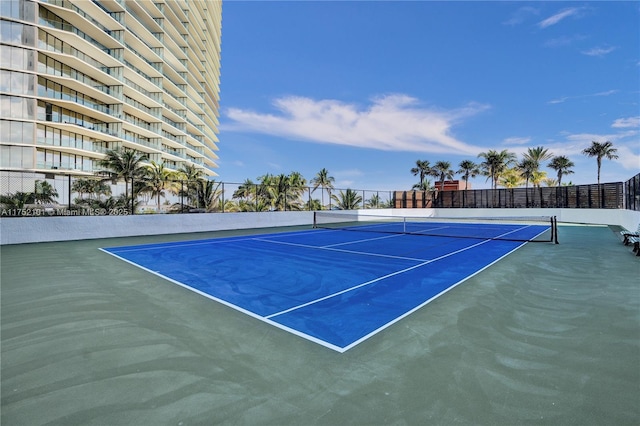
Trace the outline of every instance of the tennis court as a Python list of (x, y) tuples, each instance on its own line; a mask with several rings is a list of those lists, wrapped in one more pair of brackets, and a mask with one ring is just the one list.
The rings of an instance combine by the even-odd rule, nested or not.
[(361, 217), (326, 213), (315, 219), (316, 229), (293, 232), (107, 248), (101, 250), (143, 269), (270, 324), (339, 352), (344, 352), (415, 311), (530, 241), (553, 241), (555, 230), (552, 218), (512, 218), (508, 221), (469, 219), (463, 221), (371, 216)]
[[(331, 350), (181, 287), (99, 250), (104, 247), (147, 246), (252, 238), (282, 232), (292, 237), (300, 231), (326, 233), (306, 226), (85, 240), (1, 246), (1, 424), (30, 426), (61, 425), (339, 425), (604, 425), (638, 425), (640, 396), (639, 287), (640, 262), (618, 238), (618, 228), (560, 224), (558, 244), (528, 243), (396, 323), (344, 353)], [(322, 265), (313, 265), (314, 273), (325, 273)], [(252, 272), (252, 263), (240, 267)]]

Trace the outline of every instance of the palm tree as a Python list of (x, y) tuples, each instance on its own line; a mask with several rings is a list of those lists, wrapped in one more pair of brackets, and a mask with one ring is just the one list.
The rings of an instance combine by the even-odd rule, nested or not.
[(536, 171), (532, 174), (531, 181), (532, 185), (537, 188), (540, 188), (542, 183), (547, 179), (547, 172), (543, 171)]
[(186, 182), (186, 190), (182, 185), (178, 195), (182, 197), (187, 197), (188, 203), (192, 206), (198, 208), (197, 201), (198, 203), (198, 197), (197, 195), (199, 182), (204, 176), (203, 170), (192, 164), (183, 164), (176, 174), (175, 178)]
[(416, 167), (412, 168), (411, 172), (414, 176), (419, 175), (419, 183), (413, 186), (414, 189), (425, 190), (429, 190), (430, 185), (426, 178), (428, 176), (433, 176), (434, 172), (428, 160), (423, 161), (421, 160), (416, 160)]
[(347, 189), (345, 192), (341, 191), (338, 196), (332, 194), (332, 198), (336, 203), (336, 207), (340, 210), (352, 210), (357, 209), (362, 202), (362, 197), (355, 191), (351, 189)]
[(575, 173), (570, 169), (575, 166), (573, 162), (569, 160), (567, 156), (555, 156), (547, 166), (557, 172), (557, 185), (560, 186), (562, 185), (562, 176), (566, 175)]
[(485, 159), (480, 166), (483, 173), (491, 179), (492, 183), (492, 189), (496, 189), (498, 180), (501, 174), (515, 161), (516, 157), (515, 155), (507, 150), (503, 150), (499, 152), (494, 150), (490, 150), (487, 152), (482, 152), (477, 156)]
[(50, 204), (55, 202), (54, 198), (58, 197), (58, 192), (48, 181), (35, 180), (35, 190), (33, 194), (34, 202), (40, 204)]
[(523, 156), (524, 160), (529, 160), (535, 164), (535, 172), (539, 169), (541, 163), (552, 158), (553, 154), (549, 152), (549, 150), (541, 146), (534, 148), (528, 148), (527, 152)]
[[(547, 173), (544, 171), (533, 171), (531, 178), (531, 182), (534, 188), (538, 188), (538, 193), (540, 202), (539, 206), (543, 207), (543, 192), (541, 186), (543, 182), (547, 179)], [(534, 189), (534, 203), (535, 201), (535, 195), (536, 191)]]
[(234, 193), (233, 192), (232, 198), (240, 199), (246, 201), (256, 198), (256, 191), (257, 185), (250, 179), (245, 179), (244, 183), (240, 184)]
[(606, 158), (610, 160), (616, 159), (619, 157), (616, 153), (617, 149), (613, 148), (612, 142), (608, 141), (601, 143), (592, 140), (592, 144), (590, 147), (583, 150), (582, 153), (590, 157), (596, 157), (597, 163), (597, 182), (600, 186), (600, 175), (602, 160), (602, 158)]
[(107, 151), (104, 159), (99, 161), (98, 165), (109, 170), (111, 175), (111, 179), (125, 179), (125, 196), (129, 200), (128, 183), (130, 180), (132, 189), (131, 206), (131, 213), (134, 213), (134, 179), (144, 174), (143, 163), (148, 161), (148, 155), (126, 147), (122, 149), (119, 148)]
[(152, 197), (156, 197), (157, 207), (157, 212), (160, 213), (161, 206), (160, 198), (165, 196), (164, 190), (167, 189), (174, 193), (178, 193), (180, 190), (180, 185), (178, 181), (178, 175), (174, 172), (165, 168), (164, 163), (159, 164), (153, 161), (149, 165), (145, 166), (145, 170), (144, 179), (146, 192), (150, 192)]
[(519, 171), (521, 176), (525, 179), (525, 183), (526, 207), (530, 206), (529, 205), (529, 194), (528, 185), (531, 179), (538, 168), (538, 164), (535, 160), (528, 156), (524, 155), (522, 161), (516, 165), (516, 170)]
[[(128, 209), (130, 203), (128, 198), (125, 194), (121, 194), (117, 197), (109, 196), (108, 198), (102, 199), (99, 198), (95, 199), (83, 200), (85, 205), (97, 210), (100, 209), (106, 212), (106, 214), (117, 211), (120, 209)], [(134, 202), (136, 203), (131, 207), (135, 208), (138, 202)]]
[(424, 182), (420, 184), (421, 183), (414, 184), (411, 189), (422, 191), (432, 191), (436, 188), (432, 186), (430, 181), (426, 178)]
[(323, 207), (320, 200), (316, 199), (310, 199), (306, 204), (306, 205), (305, 209), (309, 211), (321, 210), (324, 208)]
[(372, 209), (377, 208), (381, 205), (381, 201), (379, 195), (377, 194), (373, 194), (366, 202), (365, 206), (366, 208), (370, 208)]
[(441, 191), (444, 191), (444, 184), (446, 179), (452, 179), (455, 172), (451, 168), (451, 163), (447, 161), (437, 161), (432, 170), (434, 175), (440, 179), (441, 185)]
[(322, 208), (324, 208), (324, 190), (327, 189), (330, 191), (333, 187), (333, 183), (335, 182), (335, 178), (329, 175), (328, 169), (322, 168), (310, 182), (313, 185), (312, 190), (312, 194), (319, 186), (321, 189), (321, 196)]
[(288, 198), (288, 202), (290, 210), (302, 210), (304, 203), (302, 199), (304, 193), (307, 188), (307, 183), (306, 179), (302, 175), (302, 174), (296, 171), (293, 171), (287, 176), (288, 184), (289, 185), (287, 194)]
[(197, 204), (199, 208), (204, 208), (206, 212), (218, 211), (225, 211), (226, 203), (222, 205), (221, 199), (222, 192), (220, 188), (222, 182), (217, 182), (214, 180), (201, 179), (197, 181)]
[[(507, 169), (502, 173), (499, 180), (499, 184), (507, 189), (507, 193), (511, 196), (511, 206), (514, 207), (514, 193), (513, 188), (515, 188), (522, 185), (522, 176), (520, 172), (517, 167)], [(527, 198), (527, 205), (528, 203), (528, 196)]]
[(461, 174), (465, 183), (465, 190), (469, 189), (468, 188), (468, 182), (470, 177), (475, 178), (480, 172), (478, 165), (474, 162), (470, 160), (464, 160), (460, 162), (459, 167), (460, 169), (455, 173)]
[(110, 186), (101, 180), (93, 179), (79, 179), (74, 181), (71, 190), (79, 194), (79, 198), (81, 201), (86, 193), (89, 199), (98, 198), (102, 195), (111, 195), (111, 190)]
[(281, 174), (276, 176), (268, 174), (259, 178), (260, 181), (259, 196), (264, 198), (273, 210), (283, 211), (290, 210), (301, 210), (305, 206), (301, 196), (306, 188), (306, 181), (299, 172), (293, 172), (289, 175)]
[[(0, 195), (0, 204), (4, 205), (6, 209), (13, 210), (23, 210), (26, 204), (30, 204), (34, 202), (34, 194), (30, 192), (24, 192), (18, 191), (14, 193), (10, 193), (6, 195)], [(17, 214), (21, 214), (20, 212)]]
[(505, 170), (501, 175), (499, 181), (500, 186), (502, 186), (508, 189), (512, 189), (521, 186), (523, 182), (522, 179), (523, 177), (520, 171), (516, 168), (511, 168)]

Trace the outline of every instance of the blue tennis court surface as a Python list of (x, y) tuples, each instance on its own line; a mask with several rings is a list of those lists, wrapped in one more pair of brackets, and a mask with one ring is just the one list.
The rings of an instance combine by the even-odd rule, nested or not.
[[(305, 231), (133, 246), (106, 248), (102, 250), (134, 265), (275, 326), (340, 352), (347, 350), (411, 313), (524, 244), (518, 241), (395, 234), (377, 234), (371, 232), (316, 229)], [(505, 225), (496, 231), (502, 235), (517, 233), (519, 238), (532, 239), (548, 230), (549, 226), (533, 225)]]

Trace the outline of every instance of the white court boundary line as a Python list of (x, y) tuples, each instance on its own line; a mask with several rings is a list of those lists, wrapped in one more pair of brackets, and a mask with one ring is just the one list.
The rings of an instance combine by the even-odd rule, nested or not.
[[(375, 335), (421, 308), (437, 298), (471, 278), (520, 248), (527, 243), (524, 242), (502, 256), (461, 280), (412, 309), (390, 321), (357, 340), (346, 346), (341, 347), (300, 331), (281, 324), (270, 318), (317, 302), (355, 289), (366, 285), (370, 285), (386, 277), (403, 273), (401, 271), (364, 283), (325, 297), (278, 313), (265, 316), (259, 315), (232, 303), (209, 294), (124, 258), (103, 248), (99, 248), (99, 250), (127, 263), (182, 287), (195, 293), (220, 303), (235, 310), (280, 329), (340, 353), (343, 353)], [(488, 239), (473, 245), (422, 263), (406, 269), (404, 272), (432, 263), (438, 260), (494, 240)], [(185, 245), (195, 245), (211, 243), (217, 241), (215, 239), (205, 241), (201, 240), (197, 243)], [(220, 240), (234, 241), (253, 240), (256, 238), (241, 238), (230, 240), (224, 239)], [(533, 225), (528, 225), (509, 232), (504, 235), (524, 229)], [(146, 249), (167, 248), (167, 245), (162, 247), (148, 247)], [(305, 233), (304, 231), (285, 234)], [(122, 250), (126, 252), (135, 250)], [(544, 234), (545, 230), (538, 235)], [(276, 235), (285, 235), (283, 234), (272, 234)], [(114, 247), (109, 249), (118, 249)]]
[(356, 240), (346, 243), (342, 243), (323, 246), (315, 246), (297, 243), (293, 243), (281, 241), (273, 241), (266, 239), (256, 238), (255, 240), (272, 244), (288, 245), (312, 249), (321, 250), (333, 251), (353, 254), (376, 257), (380, 257), (421, 262), (428, 260), (426, 259), (405, 257), (401, 256), (388, 255), (376, 253), (356, 251), (354, 250), (337, 249), (332, 247), (339, 245), (343, 245), (364, 242), (381, 239), (382, 238), (387, 238), (403, 236), (405, 234), (399, 234), (390, 236), (360, 240)]

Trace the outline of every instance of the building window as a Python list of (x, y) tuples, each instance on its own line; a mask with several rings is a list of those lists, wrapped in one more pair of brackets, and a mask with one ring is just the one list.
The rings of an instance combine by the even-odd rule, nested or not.
[(0, 164), (2, 167), (19, 168), (33, 168), (33, 148), (17, 146), (8, 146), (4, 145), (0, 147)]

